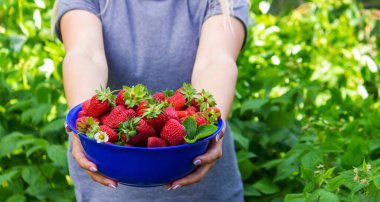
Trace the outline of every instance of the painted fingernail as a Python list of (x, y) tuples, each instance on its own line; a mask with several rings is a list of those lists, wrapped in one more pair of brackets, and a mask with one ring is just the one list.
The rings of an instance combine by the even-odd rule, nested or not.
[(170, 187), (165, 190), (171, 190), (173, 188), (171, 187)]
[(197, 159), (199, 160), (196, 160), (192, 163), (197, 166), (201, 164), (201, 160)]
[(97, 168), (93, 167), (90, 167), (89, 170), (93, 172), (97, 172), (98, 171)]
[(216, 142), (218, 142), (220, 137), (219, 138), (219, 134), (215, 136), (217, 137), (215, 138), (216, 140)]
[(176, 185), (171, 189), (175, 190), (181, 187), (181, 185)]
[(110, 184), (107, 186), (113, 189), (116, 189), (116, 186), (112, 184)]

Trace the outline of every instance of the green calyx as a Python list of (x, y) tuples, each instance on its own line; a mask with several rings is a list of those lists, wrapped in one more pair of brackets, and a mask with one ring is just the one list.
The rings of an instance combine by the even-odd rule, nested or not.
[(98, 132), (99, 132), (100, 128), (99, 127), (99, 123), (94, 120), (93, 117), (87, 117), (85, 121), (81, 122), (79, 122), (77, 126), (77, 130), (81, 133), (86, 135), (87, 136), (92, 139), (94, 138), (94, 134)]
[(199, 94), (195, 95), (196, 102), (199, 104), (200, 110), (201, 111), (206, 112), (209, 107), (212, 107), (216, 105), (216, 102), (211, 93), (206, 91), (203, 89), (202, 88), (202, 92), (199, 96)]
[(149, 93), (147, 87), (141, 84), (138, 84), (138, 85), (130, 87), (126, 86), (123, 86), (124, 91), (125, 91), (123, 95), (124, 95), (124, 97), (125, 105), (131, 108), (138, 105), (140, 102), (148, 98), (149, 97)]
[(162, 113), (165, 108), (169, 105), (165, 100), (164, 102), (158, 103), (149, 104), (148, 106), (149, 107), (145, 109), (143, 115), (141, 116), (148, 118), (148, 119), (157, 117), (158, 115)]
[(115, 101), (116, 97), (117, 96), (113, 95), (113, 91), (112, 93), (110, 89), (108, 86), (105, 90), (102, 86), (100, 86), (100, 90), (96, 90), (97, 95), (96, 95), (98, 100), (100, 100), (102, 102), (108, 101), (108, 102), (111, 106), (115, 106)]
[(196, 89), (192, 87), (192, 85), (187, 83), (183, 83), (183, 89), (180, 90), (180, 91), (184, 96), (187, 102), (186, 103), (187, 106), (190, 106), (191, 101), (197, 94), (197, 93)]
[(124, 122), (120, 123), (119, 127), (119, 131), (118, 135), (121, 140), (122, 135), (125, 134), (127, 138), (126, 142), (127, 141), (128, 141), (130, 137), (137, 135), (137, 126), (140, 120), (141, 119), (137, 117), (133, 117), (133, 118)]
[(216, 124), (218, 121), (218, 119), (221, 115), (221, 113), (217, 111), (216, 111), (214, 107), (213, 107), (209, 110), (207, 110), (205, 118), (211, 123), (209, 124)]

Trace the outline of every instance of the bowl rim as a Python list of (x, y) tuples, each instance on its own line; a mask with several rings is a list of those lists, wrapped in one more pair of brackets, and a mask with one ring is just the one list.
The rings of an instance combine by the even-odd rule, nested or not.
[(87, 136), (83, 134), (78, 132), (75, 127), (71, 124), (70, 118), (74, 118), (75, 113), (77, 115), (82, 108), (82, 103), (81, 103), (72, 108), (68, 113), (66, 117), (66, 123), (72, 132), (78, 134), (80, 138), (97, 144), (100, 146), (110, 147), (114, 147), (118, 148), (136, 150), (146, 150), (150, 151), (155, 150), (168, 150), (180, 148), (184, 148), (194, 146), (200, 144), (213, 138), (221, 132), (223, 128), (225, 123), (222, 119), (219, 120), (217, 125), (218, 127), (217, 131), (216, 131), (211, 135), (207, 137), (197, 141), (193, 143), (184, 144), (172, 146), (160, 147), (149, 148), (147, 147), (140, 147), (128, 146), (112, 144), (104, 143), (97, 143), (96, 140), (88, 138)]

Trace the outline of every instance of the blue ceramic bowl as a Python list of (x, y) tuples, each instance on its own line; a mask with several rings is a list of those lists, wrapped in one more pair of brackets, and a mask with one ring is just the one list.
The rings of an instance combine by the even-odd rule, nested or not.
[(67, 125), (73, 132), (78, 134), (86, 155), (88, 159), (96, 164), (100, 173), (107, 177), (126, 185), (140, 187), (151, 187), (164, 185), (188, 175), (197, 167), (193, 165), (194, 158), (205, 153), (209, 143), (222, 129), (224, 124), (221, 119), (218, 124), (218, 130), (210, 136), (194, 143), (181, 145), (157, 148), (149, 148), (122, 146), (110, 144), (100, 144), (84, 135), (79, 133), (76, 129), (75, 124), (78, 114), (82, 107), (81, 104), (70, 110), (66, 118)]

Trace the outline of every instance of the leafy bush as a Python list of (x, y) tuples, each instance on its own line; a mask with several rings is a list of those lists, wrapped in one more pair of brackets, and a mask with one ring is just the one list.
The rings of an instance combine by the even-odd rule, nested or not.
[(49, 33), (50, 9), (51, 5), (38, 0), (34, 2), (20, 1), (9, 1), (5, 3), (0, 3), (0, 105), (0, 201), (72, 201), (74, 197), (72, 184), (68, 174), (66, 154), (66, 144), (67, 136), (63, 129), (66, 107), (63, 91), (61, 69), (60, 65), (62, 60), (63, 52), (62, 45), (53, 40)]
[(380, 121), (378, 94), (379, 70), (376, 64), (380, 63), (375, 31), (376, 21), (370, 18), (369, 12), (364, 13), (353, 1), (339, 1), (315, 0), (304, 4), (282, 17), (265, 14), (269, 4), (261, 3), (254, 4), (252, 15), (256, 22), (256, 26), (250, 28), (250, 37), (245, 50), (239, 60), (239, 79), (231, 122), (237, 146), (237, 155), (239, 159), (239, 165), (245, 185), (245, 193), (247, 201), (286, 201), (373, 201), (380, 196), (380, 176), (379, 167), (380, 143), (379, 139)]
[[(371, 12), (365, 11), (351, 0), (330, 1), (326, 0), (312, 0), (281, 16), (267, 14), (269, 2), (252, 1), (252, 16), (257, 24), (249, 28), (250, 34), (245, 48), (239, 59), (239, 77), (234, 105), (230, 121), (236, 143), (238, 161), (245, 187), (246, 201), (373, 201), (380, 197), (380, 139), (380, 117), (378, 96), (379, 70), (376, 65), (380, 62), (378, 32), (380, 25), (371, 17)], [(62, 83), (61, 64), (64, 53), (61, 44), (49, 35), (49, 22), (51, 14), (52, 1), (20, 1), (10, 0), (6, 3), (0, 2), (0, 189), (0, 201), (74, 201), (73, 188), (68, 173), (66, 159), (67, 138), (63, 126), (66, 109)]]

